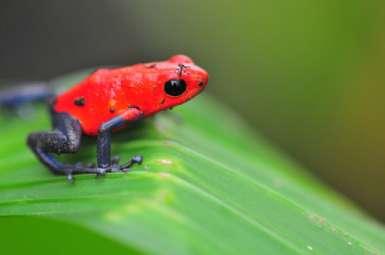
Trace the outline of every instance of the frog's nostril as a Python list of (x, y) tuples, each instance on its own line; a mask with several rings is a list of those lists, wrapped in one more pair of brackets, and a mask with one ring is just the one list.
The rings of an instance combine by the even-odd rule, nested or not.
[(206, 77), (204, 77), (198, 82), (198, 86), (203, 87), (207, 85), (208, 83), (208, 78)]

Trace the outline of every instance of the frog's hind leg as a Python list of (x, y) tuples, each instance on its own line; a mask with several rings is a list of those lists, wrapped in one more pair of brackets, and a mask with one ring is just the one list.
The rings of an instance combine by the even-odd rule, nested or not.
[(74, 153), (78, 151), (80, 147), (82, 132), (81, 127), (79, 122), (66, 113), (52, 113), (52, 118), (54, 130), (49, 132), (40, 132), (32, 133), (28, 136), (27, 143), (36, 156), (43, 164), (49, 168), (49, 170), (55, 174), (62, 175), (67, 175), (68, 179), (72, 181), (72, 174), (79, 173), (98, 173), (98, 168), (85, 166), (81, 164), (70, 165), (68, 164), (64, 164), (56, 159), (52, 154), (53, 153), (57, 154), (66, 153)]

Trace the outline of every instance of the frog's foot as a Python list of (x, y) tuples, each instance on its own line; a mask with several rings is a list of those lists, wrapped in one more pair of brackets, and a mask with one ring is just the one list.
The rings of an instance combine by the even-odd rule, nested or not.
[(127, 163), (123, 164), (119, 164), (120, 158), (117, 156), (113, 157), (112, 159), (112, 163), (110, 172), (120, 172), (118, 171), (126, 172), (135, 164), (136, 164), (140, 165), (143, 161), (143, 157), (139, 155), (135, 155), (137, 156), (133, 156)]
[(73, 165), (64, 165), (62, 169), (62, 173), (66, 175), (69, 182), (73, 182), (75, 180), (74, 179), (73, 175), (77, 174), (88, 173), (92, 173), (97, 175), (98, 176), (103, 176), (108, 172), (126, 172), (135, 164), (141, 164), (143, 160), (143, 156), (133, 156), (127, 163), (123, 164), (119, 164), (120, 159), (118, 159), (120, 158), (116, 156), (112, 158), (111, 162), (111, 166), (106, 168), (96, 167), (94, 163), (86, 164), (84, 164), (80, 162)]
[(71, 182), (75, 181), (73, 175), (77, 174), (90, 173), (95, 174), (98, 176), (105, 175), (105, 174), (108, 170), (107, 168), (103, 168), (95, 167), (95, 164), (91, 163), (86, 165), (80, 162), (72, 165), (64, 165), (62, 169), (61, 170), (62, 173), (67, 176), (67, 181)]

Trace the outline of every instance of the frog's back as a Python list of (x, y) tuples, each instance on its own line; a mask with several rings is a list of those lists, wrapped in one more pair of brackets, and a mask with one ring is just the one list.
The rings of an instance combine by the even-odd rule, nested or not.
[[(54, 112), (66, 112), (79, 121), (85, 134), (92, 135), (97, 135), (100, 127), (103, 123), (118, 115), (123, 106), (119, 104), (120, 100), (118, 99), (119, 95), (122, 95), (123, 85), (129, 76), (132, 70), (129, 68), (109, 69), (99, 69), (68, 90), (58, 95), (53, 105)], [(115, 71), (119, 69), (119, 73)]]

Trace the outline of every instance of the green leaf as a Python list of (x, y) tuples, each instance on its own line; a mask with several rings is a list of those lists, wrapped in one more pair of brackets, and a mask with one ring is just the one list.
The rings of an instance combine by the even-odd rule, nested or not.
[[(141, 166), (135, 166), (130, 173), (114, 173), (102, 178), (96, 178), (92, 175), (78, 175), (74, 184), (67, 183), (64, 177), (51, 175), (34, 157), (25, 145), (25, 137), (29, 131), (49, 129), (49, 120), (45, 111), (41, 108), (27, 120), (1, 118), (0, 160), (0, 208), (1, 244), (3, 250), (66, 253), (79, 251), (118, 254), (318, 254), (379, 254), (385, 250), (385, 233), (382, 227), (359, 210), (348, 201), (321, 184), (300, 167), (274, 150), (264, 139), (252, 133), (235, 113), (206, 96), (201, 96), (170, 112), (159, 114), (127, 130), (114, 135), (113, 153), (126, 160), (135, 154), (143, 154), (145, 161)], [(61, 157), (68, 161), (95, 161), (94, 140), (85, 138), (81, 151), (77, 155)], [(85, 74), (73, 74), (54, 81), (58, 85), (72, 84)]]

